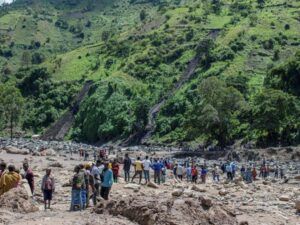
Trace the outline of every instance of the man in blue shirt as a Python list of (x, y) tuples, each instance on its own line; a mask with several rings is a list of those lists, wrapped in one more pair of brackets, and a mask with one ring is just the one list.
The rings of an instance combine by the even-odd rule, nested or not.
[(154, 171), (154, 182), (160, 184), (161, 178), (161, 174), (163, 166), (156, 158), (153, 165), (152, 164), (152, 168)]
[(103, 181), (101, 185), (101, 190), (100, 194), (103, 199), (108, 200), (109, 193), (111, 189), (113, 182), (113, 174), (112, 170), (107, 166), (110, 165), (106, 162), (102, 173), (103, 179)]

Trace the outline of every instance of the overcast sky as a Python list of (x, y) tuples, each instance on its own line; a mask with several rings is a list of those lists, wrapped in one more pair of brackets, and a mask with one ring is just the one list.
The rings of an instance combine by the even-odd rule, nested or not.
[(0, 5), (2, 5), (4, 3), (10, 3), (14, 0), (0, 0)]

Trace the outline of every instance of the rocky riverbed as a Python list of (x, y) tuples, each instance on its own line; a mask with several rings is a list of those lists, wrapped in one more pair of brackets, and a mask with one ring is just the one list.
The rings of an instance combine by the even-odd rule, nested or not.
[[(113, 185), (109, 201), (100, 200), (97, 206), (89, 208), (85, 211), (69, 212), (70, 198), (70, 190), (69, 181), (72, 176), (74, 166), (83, 162), (77, 155), (71, 155), (69, 150), (65, 146), (80, 148), (80, 144), (51, 142), (48, 146), (47, 142), (37, 141), (31, 141), (14, 144), (8, 142), (4, 145), (1, 140), (0, 157), (1, 159), (20, 168), (25, 158), (28, 160), (35, 174), (36, 192), (33, 200), (27, 196), (21, 188), (13, 190), (0, 197), (0, 224), (23, 224), (37, 225), (72, 224), (85, 225), (89, 224), (122, 225), (168, 225), (233, 224), (249, 224), (258, 225), (285, 224), (300, 225), (300, 219), (299, 213), (300, 207), (300, 178), (299, 161), (286, 159), (280, 163), (288, 163), (286, 175), (288, 179), (281, 179), (270, 178), (266, 180), (261, 179), (253, 183), (246, 184), (237, 177), (234, 182), (228, 183), (223, 175), (220, 183), (213, 183), (210, 173), (207, 184), (193, 184), (175, 179), (171, 171), (168, 171), (166, 183), (159, 186), (153, 185), (149, 186), (134, 184), (126, 184), (121, 176), (118, 184)], [(54, 197), (52, 210), (48, 211), (43, 210), (42, 194), (40, 190), (41, 179), (48, 167), (52, 168), (52, 172), (56, 179), (56, 190)], [(147, 153), (137, 149), (134, 152), (130, 151), (132, 155), (146, 155)], [(209, 166), (216, 161), (207, 161)], [(161, 155), (168, 153), (162, 150)], [(18, 151), (24, 149), (23, 153)], [(42, 153), (46, 154), (36, 154), (36, 152)], [(37, 143), (41, 143), (38, 147)]]

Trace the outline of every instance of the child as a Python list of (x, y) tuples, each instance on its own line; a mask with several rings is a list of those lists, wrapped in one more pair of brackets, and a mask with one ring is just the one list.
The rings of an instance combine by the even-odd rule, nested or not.
[(48, 209), (50, 209), (51, 202), (52, 198), (52, 195), (55, 189), (54, 177), (52, 176), (51, 175), (51, 169), (46, 169), (46, 175), (43, 177), (42, 181), (42, 185), (41, 187), (44, 197), (45, 211), (47, 208), (47, 200), (48, 202)]

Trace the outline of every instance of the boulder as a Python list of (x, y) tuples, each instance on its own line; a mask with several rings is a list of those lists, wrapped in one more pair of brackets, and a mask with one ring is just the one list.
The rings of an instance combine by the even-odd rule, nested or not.
[(44, 156), (56, 156), (57, 155), (55, 150), (51, 148), (47, 149), (46, 149), (40, 152), (41, 155)]
[(222, 189), (219, 191), (219, 195), (224, 196), (228, 194), (228, 191), (224, 189)]
[(147, 185), (149, 187), (157, 189), (159, 188), (159, 185), (158, 185), (153, 182), (149, 181)]
[(201, 205), (206, 208), (210, 208), (213, 204), (212, 200), (209, 198), (205, 196), (202, 196), (200, 197)]
[(124, 189), (139, 190), (140, 189), (140, 185), (136, 184), (128, 183), (130, 184), (126, 184), (124, 187)]
[(3, 149), (6, 150), (7, 153), (12, 154), (16, 154), (27, 155), (31, 152), (27, 149), (20, 149), (12, 146), (8, 146)]
[(176, 197), (180, 197), (183, 193), (183, 190), (181, 189), (176, 189), (172, 192), (172, 196)]
[(141, 196), (135, 195), (130, 198), (126, 197), (124, 198), (120, 197), (117, 199), (111, 199), (103, 203), (101, 201), (93, 210), (94, 213), (105, 214), (109, 214), (115, 217), (121, 216), (135, 222), (135, 224), (146, 225), (155, 225), (170, 224), (174, 225), (191, 224), (201, 224), (205, 225), (212, 224), (216, 225), (233, 224), (238, 224), (237, 220), (233, 214), (231, 209), (225, 206), (216, 204), (211, 204), (211, 201), (207, 199), (207, 201), (203, 200), (203, 203), (197, 199), (193, 198), (168, 198), (167, 194), (159, 197), (153, 198), (153, 196)]
[(237, 185), (243, 189), (247, 189), (248, 187), (249, 186), (242, 181), (238, 182)]
[(32, 200), (28, 195), (25, 189), (20, 187), (16, 188), (14, 188), (0, 196), (0, 208), (5, 209), (9, 211), (20, 213), (28, 213), (35, 212), (39, 210), (34, 204)]
[(279, 200), (282, 201), (289, 201), (290, 199), (290, 197), (286, 195), (283, 195), (279, 197)]
[(54, 163), (49, 163), (49, 167), (63, 168), (63, 165), (59, 162), (52, 162)]
[(240, 176), (234, 179), (234, 181), (235, 184), (239, 184), (238, 183), (243, 181), (243, 178), (244, 177)]
[(265, 185), (270, 185), (270, 181), (263, 180), (265, 181), (261, 182)]
[(295, 205), (296, 210), (299, 212), (300, 212), (300, 199), (298, 200), (296, 200)]
[(206, 189), (200, 187), (196, 185), (193, 185), (191, 189), (191, 190), (199, 192), (206, 192)]

